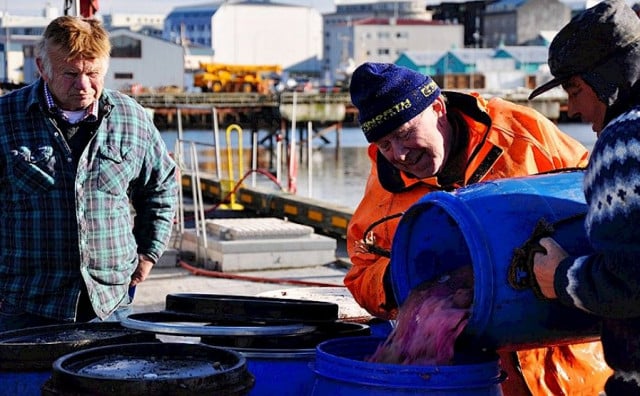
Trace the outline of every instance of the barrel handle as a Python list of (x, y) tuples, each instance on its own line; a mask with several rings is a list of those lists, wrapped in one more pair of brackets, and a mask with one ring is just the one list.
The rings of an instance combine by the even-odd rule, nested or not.
[(540, 252), (547, 254), (546, 250), (539, 243), (540, 239), (547, 237), (552, 237), (557, 226), (586, 216), (586, 213), (579, 213), (557, 221), (558, 222), (550, 223), (544, 218), (539, 219), (530, 237), (519, 247), (515, 249), (508, 271), (508, 282), (516, 290), (532, 289), (537, 298), (546, 299), (541, 291), (533, 273), (533, 260), (536, 253)]

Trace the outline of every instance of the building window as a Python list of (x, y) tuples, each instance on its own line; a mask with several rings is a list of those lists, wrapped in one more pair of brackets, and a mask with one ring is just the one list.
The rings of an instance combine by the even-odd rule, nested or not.
[(377, 52), (378, 52), (378, 55), (388, 55), (390, 54), (390, 50), (387, 48), (379, 48)]
[(116, 36), (111, 39), (112, 46), (111, 55), (112, 58), (141, 58), (141, 40), (135, 39), (131, 37), (125, 36)]
[(133, 79), (133, 73), (116, 73), (118, 72), (114, 73), (114, 79), (118, 80), (119, 79)]

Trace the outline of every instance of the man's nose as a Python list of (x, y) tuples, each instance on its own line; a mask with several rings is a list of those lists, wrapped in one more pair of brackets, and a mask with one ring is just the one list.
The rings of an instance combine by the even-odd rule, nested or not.
[(395, 140), (392, 140), (391, 144), (392, 144), (393, 155), (394, 155), (395, 160), (400, 161), (405, 161), (408, 150), (406, 148), (403, 144)]
[(577, 105), (570, 99), (567, 103), (567, 116), (570, 118), (574, 118), (578, 117), (580, 113), (579, 110), (579, 106), (575, 106)]
[(78, 89), (79, 89), (83, 90), (91, 86), (91, 84), (89, 76), (82, 74), (81, 74), (76, 78), (75, 85)]

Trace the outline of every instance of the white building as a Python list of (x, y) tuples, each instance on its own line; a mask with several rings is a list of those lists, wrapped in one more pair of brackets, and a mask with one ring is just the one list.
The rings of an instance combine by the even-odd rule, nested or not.
[(38, 76), (35, 68), (35, 64), (25, 65), (25, 56), (28, 58), (32, 56), (35, 45), (40, 38), (49, 22), (60, 15), (59, 9), (49, 6), (43, 10), (42, 16), (15, 16), (0, 11), (0, 46), (2, 49), (0, 53), (0, 80), (10, 82), (29, 82), (35, 80)]
[(405, 51), (446, 50), (463, 47), (464, 37), (464, 29), (463, 25), (445, 23), (441, 21), (434, 21), (423, 19), (407, 19), (390, 17), (388, 18), (369, 18), (351, 21), (340, 24), (325, 25), (325, 41), (324, 68), (332, 81), (342, 79), (344, 72), (343, 68), (345, 64), (359, 65), (367, 61), (393, 63)]
[(126, 29), (121, 29), (110, 32), (112, 47), (111, 58), (108, 72), (105, 81), (105, 87), (127, 91), (134, 87), (143, 87), (149, 89), (161, 89), (165, 87), (173, 87), (184, 88), (184, 51), (183, 46), (160, 39), (133, 32)]
[(214, 60), (219, 63), (240, 64), (279, 64), (288, 72), (311, 74), (318, 74), (320, 70), (320, 60), (322, 56), (322, 16), (315, 8), (256, 1), (229, 2), (180, 7), (175, 8), (165, 19), (164, 38), (179, 43), (187, 39), (189, 43), (212, 47), (214, 54)]

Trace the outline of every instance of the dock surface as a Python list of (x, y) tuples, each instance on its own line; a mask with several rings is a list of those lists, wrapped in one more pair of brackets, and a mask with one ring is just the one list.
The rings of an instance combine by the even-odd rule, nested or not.
[(137, 287), (133, 306), (134, 312), (153, 312), (165, 310), (166, 295), (173, 293), (195, 293), (250, 296), (278, 296), (301, 299), (333, 301), (339, 304), (341, 315), (346, 318), (359, 320), (364, 317), (370, 319), (370, 315), (357, 305), (344, 285), (343, 280), (351, 265), (346, 253), (346, 243), (342, 240), (338, 240), (335, 261), (299, 268), (286, 268), (233, 272), (219, 272), (206, 270), (178, 257), (175, 266), (166, 261), (152, 270), (148, 278)]

